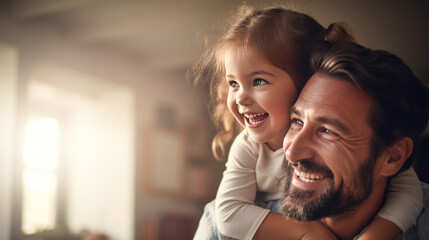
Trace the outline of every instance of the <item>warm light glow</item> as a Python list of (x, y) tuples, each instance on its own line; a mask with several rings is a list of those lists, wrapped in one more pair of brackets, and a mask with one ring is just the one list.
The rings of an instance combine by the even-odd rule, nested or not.
[(24, 171), (23, 179), (24, 181), (23, 198), (23, 205), (22, 203), (23, 210), (22, 229), (24, 233), (29, 234), (33, 233), (39, 230), (54, 228), (56, 219), (56, 188), (57, 180), (54, 173), (29, 170)]
[(58, 123), (56, 119), (50, 118), (46, 118), (44, 119), (32, 122), (27, 125), (26, 132), (24, 154), (24, 166), (34, 169), (43, 170), (50, 170), (55, 169), (57, 165), (58, 143)]
[(56, 178), (54, 174), (49, 172), (44, 172), (38, 171), (28, 170), (24, 172), (23, 180), (24, 178), (24, 184), (28, 189), (36, 191), (43, 191), (48, 192), (56, 189)]
[(54, 228), (56, 219), (56, 197), (57, 179), (56, 172), (58, 157), (58, 123), (56, 119), (50, 118), (47, 118), (31, 122), (27, 125), (26, 132), (24, 150), (23, 194), (22, 208), (22, 231), (27, 234), (33, 233), (39, 230)]

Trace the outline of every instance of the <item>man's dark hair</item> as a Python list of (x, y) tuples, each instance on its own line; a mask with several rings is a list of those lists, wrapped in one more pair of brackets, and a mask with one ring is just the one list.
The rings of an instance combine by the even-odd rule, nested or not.
[(371, 97), (373, 103), (373, 107), (368, 117), (369, 122), (374, 132), (372, 150), (376, 157), (385, 149), (390, 146), (396, 141), (404, 137), (411, 137), (414, 147), (410, 156), (406, 161), (399, 172), (408, 169), (412, 164), (417, 154), (419, 143), (419, 139), (427, 124), (428, 120), (429, 93), (428, 88), (424, 86), (405, 63), (398, 57), (388, 52), (379, 50), (372, 50), (354, 43), (347, 43), (333, 44), (327, 43), (313, 55), (312, 64), (313, 71), (329, 76), (349, 81)]

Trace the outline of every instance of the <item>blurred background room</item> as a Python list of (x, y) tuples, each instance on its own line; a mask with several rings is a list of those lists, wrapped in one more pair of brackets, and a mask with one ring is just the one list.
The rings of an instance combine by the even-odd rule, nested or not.
[[(186, 72), (201, 54), (206, 40), (210, 41), (219, 32), (222, 21), (242, 3), (236, 0), (72, 0), (68, 1), (48, 0), (2, 0), (0, 4), (0, 239), (100, 239), (123, 240), (192, 239), (205, 204), (214, 199), (225, 162), (215, 160), (211, 152), (211, 140), (215, 132), (207, 108), (208, 92), (203, 88), (195, 88), (186, 78)], [(429, 2), (425, 0), (374, 0), (352, 1), (330, 0), (247, 1), (250, 5), (265, 6), (280, 3), (309, 14), (326, 27), (332, 22), (345, 21), (350, 25), (358, 41), (368, 47), (391, 51), (402, 58), (422, 81), (429, 82)], [(420, 163), (418, 171), (422, 179), (428, 179), (428, 163)]]

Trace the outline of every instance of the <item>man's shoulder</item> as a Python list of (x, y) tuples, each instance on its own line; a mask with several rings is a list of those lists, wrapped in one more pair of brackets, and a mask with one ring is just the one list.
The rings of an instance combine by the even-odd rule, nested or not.
[(424, 205), (427, 206), (429, 205), (429, 184), (422, 182), (421, 183), (423, 192), (424, 200)]
[(423, 209), (420, 215), (419, 216), (418, 220), (422, 219), (421, 218), (425, 219), (426, 227), (426, 229), (428, 225), (426, 224), (429, 224), (429, 184), (425, 183), (426, 182), (421, 182), (422, 189), (423, 193)]
[(399, 239), (403, 240), (414, 239), (429, 239), (429, 227), (428, 229), (429, 221), (429, 184), (422, 182), (421, 183), (423, 194), (423, 209), (417, 220), (415, 225), (410, 228), (403, 234), (396, 239)]

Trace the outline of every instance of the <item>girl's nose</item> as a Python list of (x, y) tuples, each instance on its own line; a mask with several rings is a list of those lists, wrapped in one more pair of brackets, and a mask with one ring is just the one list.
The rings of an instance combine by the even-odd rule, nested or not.
[(237, 94), (236, 99), (236, 104), (244, 106), (252, 105), (253, 101), (251, 97), (247, 91), (247, 90), (240, 89)]

